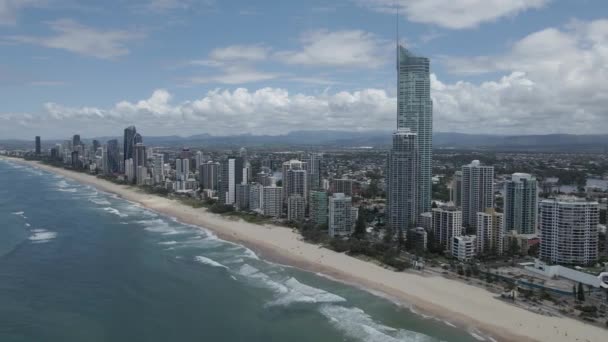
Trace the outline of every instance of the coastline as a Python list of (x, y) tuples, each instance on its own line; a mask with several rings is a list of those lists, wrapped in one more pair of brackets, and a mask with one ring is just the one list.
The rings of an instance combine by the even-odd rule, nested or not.
[(264, 258), (315, 273), (321, 273), (344, 283), (379, 292), (400, 303), (411, 305), (417, 310), (446, 320), (464, 328), (476, 328), (500, 341), (604, 341), (608, 335), (608, 331), (573, 319), (539, 315), (498, 300), (489, 291), (438, 276), (421, 276), (413, 273), (395, 272), (367, 262), (301, 241), (300, 235), (287, 228), (269, 225), (259, 225), (228, 219), (219, 215), (210, 213), (204, 208), (194, 209), (177, 201), (141, 192), (129, 186), (119, 185), (85, 174), (20, 159), (6, 158), (10, 160), (42, 169), (97, 188), (166, 215), (174, 217), (183, 222), (211, 230), (223, 239), (245, 245), (260, 254)]

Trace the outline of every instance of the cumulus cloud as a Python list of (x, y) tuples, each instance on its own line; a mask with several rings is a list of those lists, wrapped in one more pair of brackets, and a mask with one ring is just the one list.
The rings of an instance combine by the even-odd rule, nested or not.
[(337, 31), (317, 30), (304, 33), (300, 38), (302, 46), (301, 50), (287, 51), (280, 51), (275, 54), (275, 57), (282, 62), (289, 64), (310, 65), (318, 66), (341, 67), (373, 68), (382, 65), (386, 62), (386, 52), (388, 48), (387, 42), (379, 38), (371, 33), (360, 30), (347, 30)]
[(124, 30), (101, 30), (89, 27), (78, 23), (70, 19), (63, 19), (54, 21), (48, 23), (50, 29), (56, 33), (50, 36), (32, 36), (22, 35), (9, 37), (8, 39), (15, 42), (38, 45), (45, 47), (65, 50), (82, 55), (105, 59), (109, 59), (128, 54), (130, 52), (127, 44), (134, 40), (140, 39), (144, 37), (144, 33)]
[(356, 0), (356, 2), (363, 6), (380, 12), (405, 14), (408, 20), (414, 22), (437, 25), (449, 29), (463, 29), (476, 27), (482, 23), (495, 21), (503, 17), (512, 16), (530, 9), (536, 9), (541, 8), (547, 4), (551, 0), (427, 0), (423, 1), (417, 0)]
[(495, 56), (478, 56), (470, 58), (447, 58), (443, 61), (451, 72), (457, 74), (476, 74), (506, 72), (507, 76), (493, 82), (484, 82), (479, 85), (463, 82), (447, 85), (435, 82), (439, 109), (456, 114), (450, 117), (465, 120), (486, 120), (488, 128), (494, 131), (527, 132), (531, 131), (552, 133), (560, 131), (582, 133), (594, 133), (605, 132), (608, 121), (608, 65), (608, 19), (588, 22), (573, 22), (562, 28), (548, 28), (531, 34), (515, 42), (507, 54)]

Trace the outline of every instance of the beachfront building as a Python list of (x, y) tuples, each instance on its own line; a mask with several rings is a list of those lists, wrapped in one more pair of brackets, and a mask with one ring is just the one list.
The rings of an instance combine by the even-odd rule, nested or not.
[(564, 196), (557, 198), (542, 200), (539, 206), (540, 240), (540, 258), (547, 262), (559, 264), (582, 265), (589, 265), (595, 263), (598, 258), (598, 250), (599, 234), (598, 230), (599, 218), (599, 203), (571, 196)]
[(283, 188), (279, 187), (272, 185), (274, 186), (268, 186), (263, 188), (262, 201), (263, 214), (267, 216), (278, 217), (282, 216), (282, 211), (283, 205), (282, 196)]
[(430, 91), (430, 63), (428, 58), (415, 55), (402, 46), (398, 45), (397, 57), (398, 79), (397, 104), (398, 108), (397, 121), (397, 129), (407, 128), (417, 135), (415, 142), (418, 158), (415, 177), (417, 189), (412, 193), (417, 197), (413, 202), (417, 207), (414, 218), (421, 213), (431, 211), (432, 165), (432, 142), (433, 106)]
[(532, 234), (536, 233), (537, 217), (537, 199), (538, 199), (536, 178), (527, 173), (514, 173), (510, 181), (505, 182), (504, 187), (504, 202), (505, 230), (510, 231), (515, 230), (519, 234)]
[(486, 211), (477, 213), (476, 226), (477, 255), (501, 255), (503, 251), (504, 229), (504, 215), (495, 211), (494, 209), (486, 209)]
[(287, 219), (290, 221), (299, 222), (304, 221), (305, 215), (306, 203), (303, 197), (299, 194), (295, 194), (288, 197), (287, 204)]
[(307, 163), (297, 160), (291, 160), (284, 163), (282, 167), (283, 184), (284, 191), (283, 196), (285, 203), (289, 196), (297, 194), (303, 197), (306, 202), (308, 194), (308, 186)]
[(435, 242), (447, 250), (450, 250), (450, 245), (452, 241), (453, 237), (462, 236), (462, 212), (456, 207), (452, 205), (447, 205), (437, 208), (432, 208), (432, 231), (434, 236)]
[(387, 199), (386, 214), (388, 226), (395, 232), (402, 230), (404, 232), (415, 224), (418, 217), (417, 211), (418, 207), (416, 202), (419, 197), (416, 193), (418, 186), (417, 182), (418, 166), (417, 135), (406, 128), (400, 128), (393, 134), (392, 141), (393, 145), (389, 153), (388, 160), (386, 181), (387, 191)]
[(153, 159), (153, 175), (154, 183), (157, 184), (164, 184), (165, 179), (164, 160), (164, 155), (159, 153), (160, 154), (154, 154)]
[(328, 197), (327, 192), (323, 191), (311, 191), (309, 203), (310, 203), (309, 215), (312, 222), (316, 225), (323, 225), (327, 224), (328, 220)]
[(35, 139), (35, 153), (36, 155), (40, 155), (41, 153), (41, 140), (40, 136), (36, 136)]
[(460, 261), (468, 261), (476, 257), (476, 235), (465, 235), (463, 236), (459, 236), (453, 237), (452, 242), (452, 256)]
[(220, 165), (218, 162), (209, 161), (208, 162), (201, 164), (199, 168), (199, 181), (203, 189), (212, 190), (218, 190), (218, 184)]
[(349, 236), (352, 232), (354, 224), (353, 222), (352, 203), (352, 198), (340, 193), (334, 193), (329, 199), (329, 220), (328, 227), (330, 237), (343, 236)]
[(493, 208), (494, 188), (493, 184), (494, 178), (494, 167), (481, 165), (480, 160), (474, 160), (469, 164), (462, 167), (462, 186), (461, 201), (463, 218), (462, 223), (464, 227), (476, 228), (477, 212), (483, 212), (487, 209)]
[(249, 210), (254, 211), (260, 211), (262, 210), (263, 198), (263, 188), (264, 188), (261, 184), (257, 183), (253, 183), (249, 185)]
[(236, 200), (236, 188), (237, 184), (241, 184), (243, 180), (243, 159), (239, 157), (228, 157), (222, 161), (220, 168), (220, 176), (218, 180), (219, 195), (220, 203), (228, 205), (233, 205)]
[(310, 153), (307, 164), (307, 171), (309, 179), (309, 190), (317, 190), (321, 189), (322, 183), (322, 178), (321, 171), (322, 173), (321, 165), (321, 161), (322, 155), (318, 153)]
[(245, 211), (251, 209), (249, 208), (250, 202), (250, 185), (246, 183), (240, 183), (242, 184), (237, 184), (236, 188), (236, 192), (235, 205), (236, 209), (239, 210)]

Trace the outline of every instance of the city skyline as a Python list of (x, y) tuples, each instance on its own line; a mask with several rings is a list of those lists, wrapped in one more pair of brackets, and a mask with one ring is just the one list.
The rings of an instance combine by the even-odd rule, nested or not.
[[(29, 1), (0, 8), (0, 50), (6, 58), (0, 65), (0, 85), (6, 90), (0, 115), (0, 137), (9, 138), (39, 135), (57, 137), (77, 131), (84, 136), (107, 136), (114, 127), (135, 124), (149, 135), (212, 133), (217, 134), (251, 133), (280, 134), (297, 129), (390, 130), (396, 108), (394, 64), (394, 3), (400, 4), (400, 42), (415, 53), (429, 57), (434, 68), (430, 76), (431, 95), (434, 103), (435, 131), (512, 133), (603, 133), (607, 126), (603, 110), (606, 106), (605, 74), (608, 21), (602, 17), (601, 1), (590, 1), (586, 7), (559, 1), (501, 2), (500, 6), (487, 2), (451, 2), (449, 7), (440, 0), (426, 9), (410, 1), (340, 1), (324, 7), (320, 1), (275, 8), (271, 3), (263, 4), (175, 1), (138, 1), (132, 5), (118, 4), (116, 12), (93, 6), (77, 6), (66, 0)], [(261, 21), (283, 29), (270, 32), (259, 27)], [(219, 36), (200, 32), (223, 32)]]

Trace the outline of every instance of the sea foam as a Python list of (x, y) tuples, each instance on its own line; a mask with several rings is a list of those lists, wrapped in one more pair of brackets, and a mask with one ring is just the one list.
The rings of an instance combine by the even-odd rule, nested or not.
[(210, 266), (215, 267), (221, 268), (228, 269), (226, 266), (216, 261), (203, 256), (195, 256), (195, 260), (200, 263), (205, 264)]
[(50, 231), (43, 229), (35, 229), (30, 232), (34, 233), (27, 239), (35, 243), (43, 243), (48, 242), (53, 239), (56, 238), (57, 234), (58, 233)]

